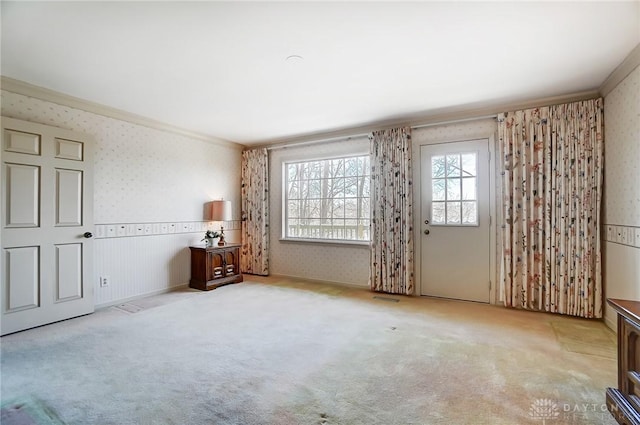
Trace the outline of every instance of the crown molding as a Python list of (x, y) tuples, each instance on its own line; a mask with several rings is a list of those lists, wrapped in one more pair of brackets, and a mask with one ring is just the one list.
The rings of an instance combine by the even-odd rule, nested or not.
[(301, 135), (273, 140), (245, 147), (247, 149), (258, 148), (279, 149), (289, 146), (346, 140), (365, 136), (374, 131), (392, 127), (409, 126), (415, 128), (452, 124), (461, 122), (495, 118), (498, 114), (511, 111), (575, 102), (600, 97), (599, 91), (594, 89), (586, 91), (562, 95), (519, 101), (470, 104), (424, 112), (401, 118), (373, 122), (363, 125)]
[(599, 89), (601, 96), (606, 96), (636, 68), (640, 65), (640, 44), (638, 44), (623, 61), (620, 65), (618, 65), (602, 84)]
[(19, 80), (4, 76), (0, 76), (0, 89), (10, 92), (26, 96), (93, 113), (115, 119), (191, 138), (200, 140), (222, 146), (243, 150), (244, 145), (226, 140), (209, 136), (201, 133), (191, 131), (142, 116), (72, 96), (61, 93)]
[(459, 107), (437, 110), (421, 119), (415, 118), (411, 120), (410, 125), (415, 128), (437, 125), (442, 125), (472, 120), (495, 117), (500, 113), (555, 105), (576, 102), (595, 98), (599, 97), (599, 93), (596, 89), (574, 93), (526, 100), (520, 100), (500, 103), (500, 102), (474, 104)]
[[(406, 126), (417, 128), (438, 125), (443, 125), (474, 120), (492, 118), (503, 112), (578, 101), (599, 97), (603, 87), (619, 69), (628, 67), (627, 63), (631, 57), (640, 64), (640, 44), (612, 74), (603, 85), (601, 89), (523, 101), (468, 104), (454, 107), (425, 111), (408, 116), (376, 121), (357, 126), (341, 128), (328, 131), (301, 134), (294, 136), (269, 140), (255, 145), (245, 145), (197, 133), (124, 111), (61, 93), (4, 76), (0, 76), (0, 89), (70, 107), (124, 121), (236, 149), (267, 148), (279, 148), (291, 145), (336, 141), (366, 136), (372, 131), (393, 127)], [(626, 73), (616, 84), (635, 68), (637, 64), (626, 71)]]

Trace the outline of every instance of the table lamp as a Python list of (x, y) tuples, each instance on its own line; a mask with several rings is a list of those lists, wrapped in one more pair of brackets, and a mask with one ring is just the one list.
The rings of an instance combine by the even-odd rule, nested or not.
[[(232, 205), (231, 201), (220, 200), (216, 200), (211, 202), (211, 220), (223, 222), (232, 220)], [(220, 247), (226, 245), (224, 237), (223, 224), (221, 224), (220, 237), (218, 244)]]

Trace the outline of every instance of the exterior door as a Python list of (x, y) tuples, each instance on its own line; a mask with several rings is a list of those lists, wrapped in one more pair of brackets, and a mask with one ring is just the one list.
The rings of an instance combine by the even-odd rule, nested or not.
[(92, 163), (92, 145), (87, 136), (54, 127), (21, 121), (2, 117), (2, 146), (0, 155), (2, 166), (2, 217), (1, 240), (2, 249), (0, 301), (2, 335), (93, 312), (94, 302), (92, 279), (92, 261), (93, 249), (91, 235), (93, 230)]
[(489, 143), (488, 139), (421, 146), (421, 153), (421, 265), (421, 295), (450, 298), (488, 303), (490, 299), (490, 216)]

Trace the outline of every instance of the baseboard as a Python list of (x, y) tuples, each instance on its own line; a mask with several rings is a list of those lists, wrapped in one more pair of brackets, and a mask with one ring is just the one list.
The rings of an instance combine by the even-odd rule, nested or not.
[(175, 291), (186, 288), (188, 287), (188, 283), (186, 283), (173, 286), (164, 289), (153, 291), (146, 293), (126, 298), (95, 305), (95, 310), (97, 310), (111, 307), (115, 305), (121, 304), (148, 297), (161, 294)]
[(344, 282), (326, 280), (314, 279), (298, 276), (293, 275), (275, 274), (270, 274), (269, 277), (280, 278), (284, 278), (300, 280), (300, 281), (318, 284), (326, 284), (338, 286), (354, 288), (359, 289), (368, 289), (368, 284), (364, 283), (363, 285)]
[[(369, 289), (368, 283), (358, 284), (343, 282), (326, 280), (314, 279), (303, 277), (291, 275), (275, 274), (271, 274), (268, 276), (279, 278), (285, 278), (296, 279), (305, 282), (320, 284), (326, 284), (357, 289)], [(414, 291), (414, 293), (408, 296), (418, 297), (422, 296), (417, 292), (419, 291)]]
[(603, 317), (603, 320), (606, 326), (610, 329), (615, 333), (617, 334), (617, 326), (616, 317), (613, 319), (607, 317)]

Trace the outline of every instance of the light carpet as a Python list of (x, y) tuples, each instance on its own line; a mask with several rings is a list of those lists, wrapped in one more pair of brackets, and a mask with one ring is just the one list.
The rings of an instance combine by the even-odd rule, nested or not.
[(605, 387), (616, 385), (615, 344), (612, 333), (599, 322), (448, 300), (393, 296), (398, 302), (377, 299), (368, 291), (292, 280), (247, 277), (245, 282), (206, 292), (184, 290), (133, 302), (139, 309), (106, 308), (94, 314), (3, 337), (1, 341), (1, 400), (28, 397), (40, 400), (66, 424), (285, 424), (364, 424), (369, 425), (442, 424), (616, 424), (604, 407)]

